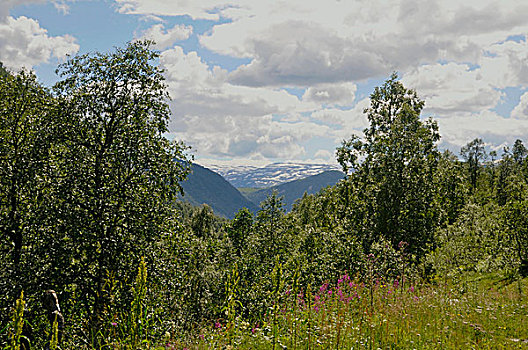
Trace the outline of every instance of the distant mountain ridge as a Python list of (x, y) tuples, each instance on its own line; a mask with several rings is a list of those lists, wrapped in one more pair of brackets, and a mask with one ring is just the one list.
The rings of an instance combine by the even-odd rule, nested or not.
[(208, 169), (197, 164), (192, 164), (191, 171), (186, 181), (181, 182), (184, 192), (183, 200), (189, 201), (192, 205), (198, 205), (207, 204), (212, 208), (215, 214), (229, 218), (233, 218), (240, 208), (246, 207), (253, 212), (257, 211), (258, 207), (245, 197), (234, 187), (220, 175)]
[(291, 211), (293, 205), (296, 200), (302, 197), (304, 193), (311, 194), (317, 193), (323, 188), (334, 185), (342, 179), (343, 179), (345, 174), (343, 172), (335, 170), (330, 170), (301, 179), (295, 180), (268, 188), (258, 190), (253, 192), (249, 192), (245, 194), (247, 198), (257, 205), (268, 197), (274, 191), (276, 191), (278, 195), (284, 197), (284, 203), (286, 211)]
[(323, 164), (284, 163), (273, 163), (263, 167), (249, 166), (208, 166), (208, 168), (220, 174), (235, 187), (240, 188), (248, 187), (257, 188), (266, 188), (279, 185), (288, 182), (319, 174), (325, 171), (340, 170), (339, 165)]

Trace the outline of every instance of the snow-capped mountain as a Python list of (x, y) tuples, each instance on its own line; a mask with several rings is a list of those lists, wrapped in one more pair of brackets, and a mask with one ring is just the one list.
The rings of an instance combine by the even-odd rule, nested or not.
[(308, 177), (309, 176), (316, 175), (329, 170), (341, 170), (338, 165), (324, 164), (281, 163), (274, 163), (263, 167), (249, 166), (221, 166), (207, 165), (208, 168), (218, 173), (234, 186), (238, 188), (250, 187), (257, 188), (264, 188), (274, 186), (283, 183)]

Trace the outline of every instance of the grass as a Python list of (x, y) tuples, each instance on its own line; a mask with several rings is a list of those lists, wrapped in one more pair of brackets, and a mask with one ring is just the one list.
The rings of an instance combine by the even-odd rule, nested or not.
[(296, 296), (286, 286), (279, 306), (273, 304), (261, 324), (250, 324), (237, 317), (236, 332), (221, 326), (222, 320), (216, 321), (216, 326), (197, 334), (193, 340), (170, 343), (167, 348), (208, 349), (224, 348), (243, 349), (468, 349), (528, 349), (528, 325), (527, 280), (519, 280), (512, 283), (501, 282), (498, 276), (466, 276), (462, 281), (439, 282), (423, 285), (413, 285), (406, 281), (404, 288), (400, 288), (401, 281), (381, 281), (363, 282), (345, 275), (333, 285), (325, 284), (313, 290), (300, 291)]
[[(142, 259), (133, 291), (134, 298), (129, 311), (123, 310), (119, 319), (123, 320), (121, 326), (113, 320), (105, 321), (100, 330), (102, 342), (94, 348), (101, 349), (281, 349), (528, 349), (528, 279), (503, 278), (500, 274), (473, 274), (461, 272), (449, 280), (436, 280), (421, 284), (408, 280), (363, 280), (345, 275), (336, 281), (315, 287), (300, 288), (298, 284), (298, 273), (289, 281), (283, 280), (282, 267), (278, 262), (271, 276), (273, 284), (268, 312), (259, 320), (247, 320), (242, 317), (242, 304), (237, 300), (240, 292), (237, 265), (233, 268), (226, 289), (225, 318), (212, 320), (205, 326), (189, 334), (180, 336), (168, 333), (161, 339), (154, 336), (142, 304), (148, 291), (146, 266)], [(23, 305), (22, 295), (14, 311), (11, 343), (6, 349), (19, 348)], [(89, 344), (81, 345), (69, 336), (60, 348), (67, 349), (74, 348), (93, 349)]]

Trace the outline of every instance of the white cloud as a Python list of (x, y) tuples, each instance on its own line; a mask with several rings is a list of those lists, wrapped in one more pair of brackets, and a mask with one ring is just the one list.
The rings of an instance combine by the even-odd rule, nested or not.
[(171, 1), (163, 0), (116, 0), (116, 2), (119, 6), (119, 11), (122, 13), (133, 14), (162, 15), (175, 16), (188, 15), (194, 19), (204, 19), (215, 20), (219, 19), (219, 12), (220, 12), (228, 7), (235, 6), (232, 1), (198, 0), (189, 1), (187, 0), (175, 0)]
[(406, 86), (415, 89), (419, 94), (420, 98), (426, 101), (426, 108), (433, 112), (442, 114), (445, 113), (468, 111), (467, 112), (484, 110), (495, 107), (501, 97), (501, 92), (496, 90), (491, 84), (484, 79), (480, 69), (470, 70), (469, 66), (465, 64), (450, 63), (441, 65), (443, 64), (424, 65), (412, 70), (404, 76), (402, 80)]
[(447, 117), (438, 117), (437, 119), (442, 137), (442, 142), (449, 146), (454, 146), (455, 150), (461, 147), (477, 137), (482, 138), (484, 141), (493, 145), (499, 145), (505, 142), (512, 143), (518, 138), (523, 139), (528, 135), (528, 119), (523, 119), (505, 118), (491, 111), (484, 111), (479, 113), (463, 114), (463, 113)]
[(69, 35), (49, 37), (46, 29), (42, 28), (36, 20), (22, 16), (17, 18), (8, 17), (2, 22), (0, 22), (0, 60), (10, 69), (17, 70), (23, 67), (30, 68), (44, 62), (48, 62), (51, 57), (60, 59), (64, 59), (67, 54), (73, 54), (78, 51), (79, 45), (75, 42), (75, 38)]
[[(183, 15), (214, 20), (226, 19), (201, 36), (200, 41), (205, 48), (224, 55), (251, 58), (251, 63), (240, 67), (230, 75), (230, 82), (248, 86), (311, 86), (322, 83), (356, 81), (367, 78), (385, 76), (393, 70), (405, 71), (409, 68), (425, 64), (433, 64), (439, 60), (477, 63), (483, 56), (483, 52), (513, 33), (528, 33), (528, 23), (525, 18), (528, 11), (528, 3), (522, 0), (470, 0), (462, 2), (455, 0), (441, 0), (415, 1), (403, 0), (347, 1), (331, 0), (324, 2), (313, 0), (270, 1), (250, 0), (244, 2), (223, 0), (172, 1), (156, 0), (116, 0), (121, 12), (148, 15)], [(518, 47), (519, 51), (512, 54), (522, 62), (522, 47)]]
[(497, 88), (504, 88), (509, 86), (528, 85), (528, 45), (526, 36), (523, 41), (518, 42), (512, 41), (508, 41), (491, 45), (487, 49), (488, 54), (479, 61), (482, 68), (482, 75)]
[[(358, 84), (368, 79), (380, 79), (395, 70), (402, 72), (404, 85), (415, 89), (426, 104), (426, 110), (435, 114), (439, 122), (444, 144), (459, 147), (476, 137), (482, 137), (487, 142), (499, 144), (528, 134), (526, 112), (528, 97), (524, 96), (509, 118), (491, 111), (505, 94), (504, 89), (528, 86), (528, 51), (527, 40), (518, 41), (506, 40), (510, 35), (528, 34), (528, 3), (523, 0), (427, 0), (322, 1), (309, 0), (271, 1), (249, 0), (245, 2), (221, 0), (176, 1), (150, 0), (116, 0), (122, 13), (162, 16), (185, 15), (219, 22), (198, 38), (204, 49), (229, 57), (246, 58), (250, 61), (230, 72), (219, 67), (208, 67), (195, 52), (186, 54), (178, 47), (164, 53), (162, 60), (167, 72), (169, 86), (173, 97), (174, 127), (179, 126), (181, 135), (185, 135), (209, 155), (242, 156), (248, 159), (260, 160), (264, 157), (288, 157), (301, 156), (306, 153), (299, 143), (320, 137), (335, 138), (337, 144), (352, 133), (359, 134), (369, 124), (362, 110), (370, 104), (367, 98), (353, 105)], [(298, 87), (305, 90), (301, 99), (286, 92), (283, 87)], [(171, 36), (160, 24), (150, 29), (163, 38)]]
[[(173, 100), (171, 104), (173, 115), (171, 126), (173, 134), (191, 144), (202, 157), (223, 157), (230, 156), (251, 159), (276, 158), (295, 159), (304, 155), (306, 151), (299, 144), (313, 137), (328, 134), (330, 129), (301, 117), (299, 113), (316, 107), (316, 104), (302, 102), (296, 97), (283, 90), (266, 88), (255, 88), (233, 85), (228, 82), (226, 71), (218, 67), (209, 68), (195, 52), (185, 54), (180, 46), (163, 52), (159, 61), (165, 70), (170, 93)], [(285, 120), (277, 121), (272, 115), (286, 115)]]
[(41, 3), (47, 1), (45, 0), (1, 0), (0, 3), (0, 22), (4, 21), (9, 15), (9, 10), (17, 6), (24, 5), (31, 3)]
[(154, 25), (148, 29), (142, 34), (142, 38), (152, 40), (156, 42), (156, 48), (162, 50), (172, 46), (176, 42), (185, 40), (189, 38), (193, 31), (193, 27), (189, 25), (176, 25), (169, 29), (165, 29), (163, 24), (159, 23)]
[(320, 104), (324, 104), (344, 106), (352, 104), (355, 98), (355, 93), (357, 89), (356, 84), (349, 82), (345, 83), (331, 84), (322, 84), (308, 88), (303, 95), (302, 100), (313, 102)]
[(511, 117), (515, 119), (520, 120), (527, 122), (528, 122), (528, 92), (526, 92), (520, 97), (520, 101), (518, 105), (515, 107), (511, 113)]

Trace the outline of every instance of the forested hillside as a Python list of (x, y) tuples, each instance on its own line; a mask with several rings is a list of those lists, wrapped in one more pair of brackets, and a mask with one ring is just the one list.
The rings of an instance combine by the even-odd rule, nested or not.
[[(179, 194), (191, 165), (187, 146), (164, 138), (169, 118), (168, 98), (163, 76), (156, 65), (157, 54), (147, 42), (138, 41), (108, 54), (97, 53), (73, 57), (58, 67), (61, 79), (52, 89), (41, 86), (32, 73), (22, 72), (0, 76), (0, 267), (0, 347), (14, 349), (29, 343), (35, 348), (75, 349), (150, 348), (168, 349), (193, 348), (434, 348), (514, 348), (528, 340), (525, 279), (528, 272), (528, 152), (521, 139), (498, 152), (487, 150), (483, 139), (470, 140), (457, 154), (437, 149), (440, 136), (436, 121), (420, 117), (424, 104), (415, 91), (404, 86), (395, 74), (372, 92), (366, 114), (369, 124), (362, 136), (351, 136), (337, 149), (336, 156), (346, 175), (344, 180), (315, 194), (303, 196), (287, 214), (282, 199), (274, 192), (264, 200), (256, 214), (242, 208), (231, 221), (215, 217), (208, 206), (196, 207), (181, 202)], [(61, 308), (47, 309), (40, 299), (49, 288), (56, 291)], [(53, 320), (57, 312), (64, 314), (65, 324)]]

